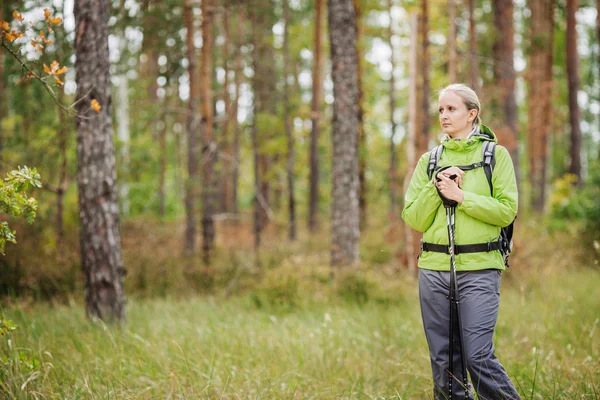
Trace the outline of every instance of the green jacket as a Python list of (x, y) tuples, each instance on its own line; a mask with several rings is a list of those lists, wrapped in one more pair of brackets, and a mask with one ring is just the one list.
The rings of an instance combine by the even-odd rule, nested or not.
[[(457, 206), (455, 217), (455, 244), (475, 244), (498, 240), (501, 227), (508, 226), (516, 217), (518, 206), (518, 194), (514, 168), (509, 153), (504, 147), (497, 145), (495, 151), (496, 163), (492, 176), (494, 197), (490, 193), (490, 188), (483, 168), (466, 171), (463, 181), (464, 200), (462, 204)], [(427, 175), (429, 152), (421, 156), (411, 179), (405, 198), (405, 207), (401, 215), (409, 226), (418, 231), (424, 232), (423, 241), (430, 243), (449, 245), (445, 209), (434, 185)], [(479, 132), (466, 139), (451, 139), (447, 137), (441, 142), (444, 147), (438, 166), (468, 165), (482, 160), (482, 147), (485, 140), (498, 141), (495, 135), (487, 126), (481, 125)], [(499, 251), (468, 253), (456, 255), (456, 271), (467, 271), (487, 269), (505, 270), (503, 259)], [(419, 258), (418, 266), (425, 269), (442, 271), (450, 269), (449, 255), (435, 252), (422, 252)]]

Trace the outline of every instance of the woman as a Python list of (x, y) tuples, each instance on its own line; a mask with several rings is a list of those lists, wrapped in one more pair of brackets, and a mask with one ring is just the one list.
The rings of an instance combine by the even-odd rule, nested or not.
[[(443, 150), (437, 166), (447, 168), (434, 171), (432, 180), (428, 176), (429, 153), (424, 154), (418, 162), (407, 191), (402, 215), (407, 224), (419, 231), (424, 232), (422, 249), (419, 259), (419, 292), (423, 322), (430, 353), (434, 384), (434, 399), (446, 399), (449, 392), (449, 302), (450, 256), (444, 251), (449, 242), (445, 210), (440, 195), (457, 203), (455, 215), (455, 245), (490, 243), (498, 241), (501, 227), (508, 226), (517, 214), (518, 196), (513, 164), (507, 149), (498, 145), (495, 150), (495, 165), (492, 176), (493, 196), (484, 169), (480, 168), (464, 171), (457, 167), (482, 162), (482, 147), (486, 141), (497, 142), (495, 134), (480, 121), (480, 103), (475, 92), (463, 84), (453, 84), (443, 89), (439, 96), (439, 121), (445, 135), (442, 141)], [(456, 260), (465, 361), (473, 386), (480, 399), (520, 399), (505, 370), (494, 354), (493, 335), (498, 314), (501, 271), (506, 268), (499, 250), (483, 251), (458, 253)], [(464, 389), (461, 368), (454, 367), (452, 382), (453, 398), (473, 398), (470, 388)], [(460, 366), (460, 347), (453, 345), (454, 366)], [(445, 246), (427, 246), (429, 244)]]

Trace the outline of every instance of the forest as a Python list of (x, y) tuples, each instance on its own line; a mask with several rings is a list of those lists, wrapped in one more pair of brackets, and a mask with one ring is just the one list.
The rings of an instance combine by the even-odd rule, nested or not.
[(510, 266), (502, 274), (502, 295), (495, 337), (496, 351), (523, 399), (600, 399), (599, 269), (600, 253), (600, 0), (2, 0), (0, 11), (0, 389), (1, 398), (215, 398), (432, 399), (429, 361), (419, 306), (418, 265), (422, 236), (402, 220), (406, 190), (419, 160), (444, 139), (437, 108), (440, 91), (449, 84), (464, 83), (479, 95), (482, 123), (491, 128), (513, 161), (519, 196)]

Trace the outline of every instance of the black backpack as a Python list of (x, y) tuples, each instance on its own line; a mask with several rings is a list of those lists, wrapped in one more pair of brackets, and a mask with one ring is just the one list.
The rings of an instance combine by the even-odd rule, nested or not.
[[(485, 141), (482, 148), (482, 161), (465, 166), (457, 166), (464, 171), (471, 170), (481, 167), (483, 167), (490, 189), (491, 196), (493, 196), (492, 174), (496, 163), (495, 155), (496, 143), (492, 141)], [(505, 265), (509, 267), (508, 259), (513, 247), (513, 241), (514, 219), (509, 226), (502, 228), (498, 240), (499, 250), (503, 257)], [(438, 165), (443, 149), (443, 145), (438, 145), (431, 151), (428, 166), (428, 176), (431, 181), (433, 175), (441, 169)], [(468, 248), (470, 246), (479, 246), (477, 245), (466, 245), (462, 247)]]

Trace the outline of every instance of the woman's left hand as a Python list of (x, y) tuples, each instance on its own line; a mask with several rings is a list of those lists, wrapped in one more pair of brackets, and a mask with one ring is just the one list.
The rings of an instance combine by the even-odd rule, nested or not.
[(449, 200), (453, 200), (462, 205), (464, 198), (464, 193), (459, 187), (457, 183), (449, 178), (443, 174), (439, 174), (438, 177), (441, 181), (436, 182), (436, 185), (442, 195)]

